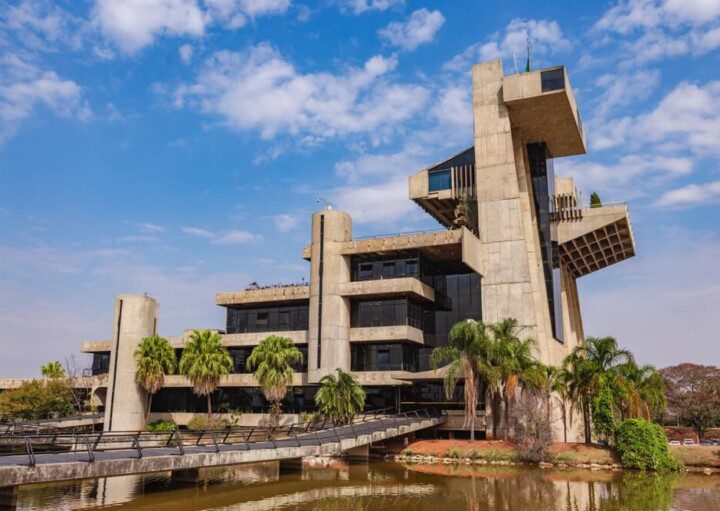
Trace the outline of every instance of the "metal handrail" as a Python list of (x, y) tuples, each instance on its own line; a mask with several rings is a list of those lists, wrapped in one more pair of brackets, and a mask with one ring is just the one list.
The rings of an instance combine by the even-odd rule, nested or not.
[[(354, 414), (347, 423), (334, 423), (325, 419), (320, 429), (314, 429), (312, 423), (294, 423), (289, 425), (273, 427), (251, 427), (201, 431), (177, 430), (162, 432), (136, 431), (104, 432), (56, 432), (50, 433), (38, 432), (31, 434), (0, 434), (0, 456), (19, 454), (17, 449), (23, 447), (30, 466), (35, 466), (37, 453), (75, 452), (78, 445), (84, 445), (88, 455), (87, 462), (95, 462), (97, 452), (125, 450), (134, 450), (138, 459), (143, 458), (143, 450), (169, 446), (174, 443), (178, 449), (178, 455), (182, 456), (186, 454), (184, 439), (194, 446), (211, 448), (216, 452), (220, 452), (220, 445), (244, 446), (245, 450), (251, 450), (250, 443), (270, 442), (276, 450), (279, 442), (291, 440), (298, 446), (302, 445), (302, 436), (313, 435), (320, 446), (326, 443), (341, 443), (343, 438), (349, 433), (356, 438), (373, 428), (370, 423), (381, 418), (392, 418), (392, 423), (395, 429), (402, 425), (431, 416), (429, 410), (416, 410), (408, 412), (389, 414), (395, 408), (386, 408)], [(3, 447), (10, 447), (12, 452), (3, 452)]]
[(435, 229), (412, 231), (407, 232), (389, 233), (377, 235), (374, 235), (355, 237), (352, 241), (368, 240), (372, 239), (385, 238), (399, 236), (412, 236), (417, 235), (438, 233), (451, 231), (450, 229), (442, 228), (438, 228), (440, 229)]

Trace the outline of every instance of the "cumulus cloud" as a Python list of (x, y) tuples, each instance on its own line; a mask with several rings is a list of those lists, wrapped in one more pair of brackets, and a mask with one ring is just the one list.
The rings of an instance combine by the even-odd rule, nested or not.
[(205, 238), (213, 238), (214, 234), (207, 230), (201, 228), (195, 227), (189, 227), (185, 226), (181, 228), (181, 232), (188, 235), (196, 237)]
[(202, 37), (209, 25), (220, 24), (229, 29), (236, 29), (245, 25), (249, 19), (286, 12), (290, 6), (290, 0), (205, 0), (201, 3), (197, 0), (96, 0), (93, 17), (95, 24), (99, 26), (104, 36), (129, 55), (135, 54), (143, 48), (152, 44), (157, 37), (165, 36)]
[(445, 22), (445, 18), (439, 10), (432, 11), (422, 8), (413, 12), (407, 20), (403, 22), (392, 22), (378, 31), (379, 36), (391, 45), (408, 50), (414, 50), (419, 46), (433, 41), (437, 32)]
[(267, 44), (260, 44), (242, 52), (221, 51), (214, 54), (206, 61), (195, 83), (179, 86), (175, 92), (175, 105), (181, 107), (188, 103), (198, 107), (205, 113), (219, 117), (226, 125), (234, 129), (258, 131), (263, 139), (270, 140), (283, 133), (299, 136), (304, 144), (312, 145), (327, 139), (354, 133), (366, 133), (378, 140), (391, 134), (399, 123), (412, 117), (428, 100), (428, 91), (420, 85), (391, 83), (385, 76), (397, 66), (397, 58), (377, 55), (367, 60), (361, 68), (350, 68), (339, 74), (323, 73), (301, 73), (273, 47)]
[(14, 134), (24, 120), (32, 115), (33, 111), (39, 107), (44, 107), (62, 117), (86, 120), (92, 115), (87, 103), (82, 99), (82, 87), (74, 81), (62, 79), (54, 71), (44, 70), (11, 54), (7, 54), (0, 58), (0, 67), (4, 68), (0, 76), (0, 144)]
[(88, 33), (90, 29), (88, 22), (81, 18), (77, 17), (48, 0), (23, 0), (16, 4), (5, 4), (0, 11), (0, 35), (4, 32), (11, 32), (26, 46), (36, 51), (56, 51), (62, 48), (74, 50), (80, 49), (84, 38)]
[(184, 44), (179, 47), (178, 51), (181, 59), (183, 63), (187, 64), (191, 61), (194, 53), (194, 47), (189, 44)]
[(349, 11), (355, 14), (361, 14), (368, 11), (382, 11), (405, 4), (403, 0), (337, 0), (342, 10)]
[(638, 29), (648, 29), (660, 26), (675, 27), (686, 24), (705, 24), (711, 22), (720, 17), (720, 0), (698, 0), (689, 2), (684, 0), (627, 0), (619, 3), (605, 12), (595, 25), (595, 29), (613, 31), (622, 34), (627, 34)]
[(298, 217), (293, 214), (279, 214), (281, 215), (276, 215), (273, 219), (276, 227), (278, 231), (283, 232), (288, 232), (294, 229), (298, 224)]
[(655, 205), (663, 207), (672, 206), (690, 206), (701, 205), (720, 202), (720, 180), (701, 184), (690, 184), (683, 187), (667, 191), (656, 201)]
[(222, 233), (216, 233), (202, 228), (183, 226), (180, 231), (185, 234), (194, 237), (208, 239), (213, 243), (222, 245), (229, 244), (241, 244), (258, 243), (262, 241), (263, 236), (242, 230), (232, 230)]
[(137, 226), (143, 232), (155, 234), (163, 233), (168, 230), (164, 227), (156, 224), (150, 223), (142, 223)]
[(520, 58), (526, 55), (527, 39), (531, 40), (533, 58), (541, 58), (568, 50), (571, 46), (570, 40), (566, 39), (559, 24), (555, 20), (512, 19), (503, 32), (498, 32), (487, 38), (486, 42), (473, 44), (445, 64), (445, 69), (452, 71), (467, 71), (474, 63), (506, 58), (511, 58), (515, 55)]

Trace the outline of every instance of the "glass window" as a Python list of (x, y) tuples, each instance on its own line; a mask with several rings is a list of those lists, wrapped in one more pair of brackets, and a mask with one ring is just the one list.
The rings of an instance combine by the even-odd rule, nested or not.
[(451, 176), (450, 169), (443, 170), (433, 171), (429, 173), (429, 190), (430, 192), (448, 189), (452, 188), (451, 187)]
[(387, 262), (383, 263), (382, 270), (382, 275), (385, 279), (386, 278), (394, 277), (396, 273), (395, 266), (395, 262), (393, 261), (391, 262)]
[(289, 306), (285, 305), (271, 308), (265, 307), (261, 309), (253, 308), (239, 309), (227, 308), (227, 333), (240, 333), (274, 331), (304, 330), (308, 329), (308, 304)]
[(563, 67), (558, 69), (554, 69), (541, 72), (541, 82), (542, 92), (564, 89), (565, 85), (564, 72)]

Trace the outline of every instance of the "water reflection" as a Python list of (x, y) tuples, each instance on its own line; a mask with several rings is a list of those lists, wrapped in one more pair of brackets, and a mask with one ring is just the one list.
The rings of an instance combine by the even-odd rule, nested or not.
[(22, 487), (19, 496), (19, 509), (99, 509), (111, 507), (126, 510), (141, 509), (190, 511), (208, 509), (235, 511), (255, 511), (281, 509), (294, 510), (362, 511), (367, 510), (434, 510), (503, 511), (526, 510), (536, 511), (557, 510), (569, 511), (662, 510), (678, 509), (689, 510), (720, 509), (720, 476), (567, 470), (562, 471), (507, 467), (456, 465), (404, 465), (382, 462), (360, 463), (333, 462), (330, 467), (286, 471), (271, 463), (207, 470), (198, 484), (176, 483), (167, 473), (148, 476), (127, 476), (70, 483)]

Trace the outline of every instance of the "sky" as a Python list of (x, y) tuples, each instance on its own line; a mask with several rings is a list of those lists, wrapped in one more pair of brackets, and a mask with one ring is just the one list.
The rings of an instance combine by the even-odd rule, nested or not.
[(111, 337), (114, 296), (123, 293), (147, 293), (160, 301), (160, 335), (178, 335), (187, 328), (224, 328), (224, 310), (214, 304), (216, 292), (242, 289), (249, 283), (298, 282), (310, 272), (300, 253), (309, 240), (310, 218), (320, 196), (353, 216), (355, 236), (438, 228), (438, 224), (407, 198), (407, 176), (472, 144), (471, 65), (501, 58), (507, 75), (524, 69), (527, 38), (531, 40), (532, 68), (566, 65), (588, 139), (588, 154), (555, 160), (556, 174), (575, 177), (586, 198), (596, 191), (605, 202), (628, 201), (638, 256), (578, 280), (586, 335), (613, 335), (642, 362), (662, 366), (687, 361), (720, 365), (720, 0), (625, 0), (606, 2), (347, 0), (92, 0), (80, 1), (0, 0), (0, 377), (36, 376), (42, 363), (77, 353), (82, 342)]

